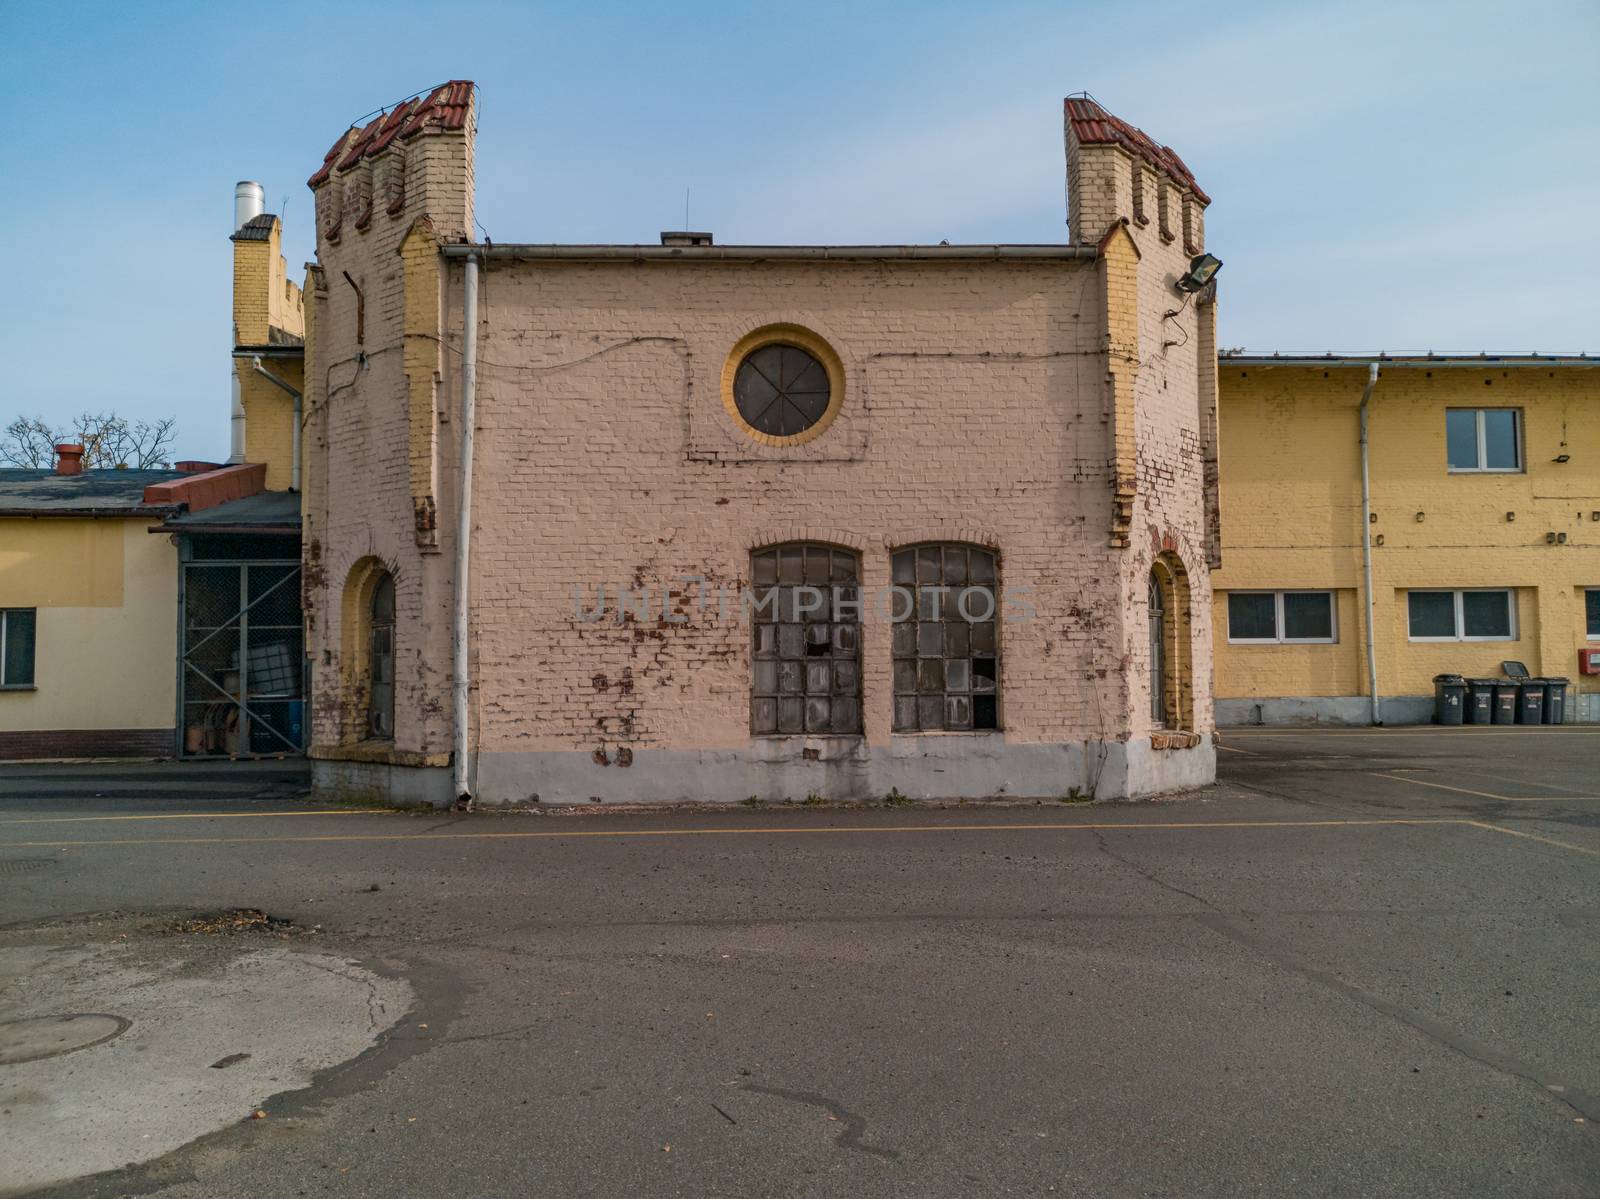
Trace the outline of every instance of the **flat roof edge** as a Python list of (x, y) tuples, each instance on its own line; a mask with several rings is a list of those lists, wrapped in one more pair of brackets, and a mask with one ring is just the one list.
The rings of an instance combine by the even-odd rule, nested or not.
[(1513, 353), (1398, 354), (1229, 354), (1218, 354), (1218, 363), (1260, 366), (1334, 367), (1365, 367), (1375, 364), (1381, 367), (1414, 368), (1443, 367), (1600, 367), (1600, 356), (1585, 353), (1565, 354)]
[(901, 260), (1097, 260), (1099, 249), (1086, 245), (1048, 244), (928, 245), (715, 245), (708, 246), (517, 244), (450, 243), (440, 247), (445, 258), (472, 257), (540, 261), (720, 261), (787, 260), (812, 261)]

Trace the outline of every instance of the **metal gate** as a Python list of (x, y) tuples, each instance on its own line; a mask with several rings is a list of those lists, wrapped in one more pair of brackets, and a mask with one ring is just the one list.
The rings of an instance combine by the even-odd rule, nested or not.
[(299, 563), (280, 561), (202, 561), (182, 564), (180, 606), (182, 616), (179, 673), (182, 757), (252, 757), (298, 755), (304, 752), (307, 722)]

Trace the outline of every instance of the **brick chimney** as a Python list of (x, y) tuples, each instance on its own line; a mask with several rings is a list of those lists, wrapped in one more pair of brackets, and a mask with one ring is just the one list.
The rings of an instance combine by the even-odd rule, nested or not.
[(81, 444), (63, 443), (54, 447), (57, 456), (56, 473), (62, 476), (72, 476), (80, 474), (83, 470), (82, 459), (85, 452), (85, 446)]

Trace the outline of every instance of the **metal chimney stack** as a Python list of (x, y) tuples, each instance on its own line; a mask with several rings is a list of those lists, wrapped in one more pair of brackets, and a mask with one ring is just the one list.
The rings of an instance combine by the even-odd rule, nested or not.
[(260, 183), (252, 181), (241, 181), (236, 183), (234, 197), (234, 231), (236, 232), (252, 219), (264, 213), (264, 189)]

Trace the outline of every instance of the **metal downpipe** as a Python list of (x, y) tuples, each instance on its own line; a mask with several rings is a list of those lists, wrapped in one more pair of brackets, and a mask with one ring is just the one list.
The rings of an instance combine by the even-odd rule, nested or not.
[(297, 493), (301, 491), (301, 437), (302, 415), (302, 393), (278, 376), (264, 368), (260, 355), (252, 355), (251, 360), (252, 369), (292, 396), (294, 404), (293, 415), (294, 425), (292, 445), (291, 478), (290, 490)]
[(1375, 619), (1371, 523), (1371, 503), (1369, 461), (1369, 404), (1379, 376), (1379, 365), (1372, 362), (1369, 366), (1369, 377), (1361, 397), (1359, 412), (1362, 503), (1362, 521), (1365, 625), (1368, 681), (1371, 704), (1371, 724), (1382, 725), (1374, 631)]
[(470, 564), (478, 318), (478, 255), (470, 254), (465, 257), (461, 423), (452, 640), (453, 692), (453, 794), (456, 807), (470, 808), (472, 801), (469, 770), (469, 664)]

